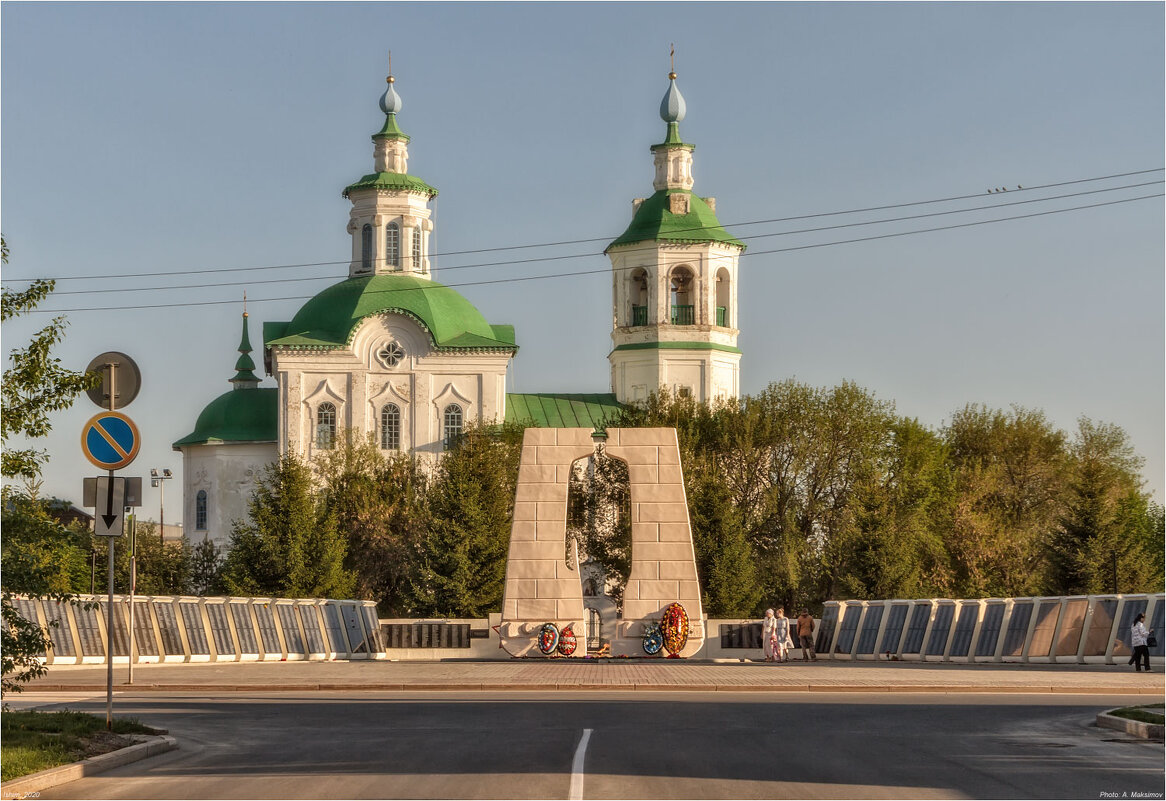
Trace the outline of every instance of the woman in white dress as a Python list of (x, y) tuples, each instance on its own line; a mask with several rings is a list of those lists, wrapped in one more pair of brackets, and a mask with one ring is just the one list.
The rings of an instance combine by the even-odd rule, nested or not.
[(777, 623), (774, 613), (774, 609), (770, 608), (765, 611), (765, 615), (762, 621), (762, 644), (765, 661), (770, 662), (775, 660), (776, 631)]

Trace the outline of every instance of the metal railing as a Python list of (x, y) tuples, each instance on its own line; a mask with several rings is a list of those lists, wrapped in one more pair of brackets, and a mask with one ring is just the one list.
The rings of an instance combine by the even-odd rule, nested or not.
[(648, 324), (648, 306), (638, 306), (632, 305), (632, 313), (631, 326), (643, 326)]
[[(385, 658), (385, 649), (374, 601), (176, 596), (135, 596), (133, 663), (309, 660)], [(79, 603), (61, 603), (48, 599), (17, 599), (20, 614), (47, 629), (53, 646), (39, 656), (49, 664), (103, 664), (109, 639), (107, 634), (106, 596), (79, 595)], [(113, 661), (125, 665), (130, 659), (128, 624), (129, 596), (115, 596), (112, 637)]]
[(825, 602), (815, 644), (820, 656), (833, 659), (926, 661), (1092, 663), (1115, 664), (1131, 655), (1129, 631), (1138, 614), (1146, 614), (1146, 628), (1157, 635), (1157, 645), (1148, 649), (1154, 664), (1163, 664), (1166, 594), (1148, 594), (970, 599), (928, 599)]
[(674, 325), (695, 325), (695, 307), (692, 305), (673, 305), (671, 308), (671, 323)]

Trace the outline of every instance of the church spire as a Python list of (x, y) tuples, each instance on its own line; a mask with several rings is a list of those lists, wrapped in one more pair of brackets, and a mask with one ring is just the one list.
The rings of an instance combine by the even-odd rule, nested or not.
[(352, 260), (349, 267), (349, 277), (403, 273), (426, 278), (430, 277), (428, 245), (433, 226), (428, 202), (437, 194), (437, 190), (419, 178), (408, 174), (408, 143), (410, 139), (398, 126), (397, 117), (403, 105), (395, 86), (396, 80), (392, 74), (390, 57), (389, 73), (386, 79), (387, 86), (379, 101), (379, 107), (386, 117), (382, 129), (373, 135), (375, 171), (346, 187), (342, 195), (353, 203), (347, 228), (352, 237)]
[(656, 191), (679, 189), (692, 190), (693, 182), (691, 170), (693, 145), (684, 143), (679, 134), (679, 122), (686, 117), (686, 104), (676, 83), (677, 76), (673, 63), (672, 68), (669, 74), (669, 86), (660, 104), (660, 116), (667, 124), (666, 138), (662, 143), (652, 146), (656, 170), (654, 185)]
[(387, 88), (379, 100), (379, 105), (385, 116), (385, 121), (380, 131), (373, 135), (375, 166), (376, 172), (387, 172), (407, 175), (408, 152), (407, 147), (410, 137), (404, 133), (398, 125), (396, 117), (402, 106), (402, 101), (394, 86), (395, 80), (391, 71), (391, 53), (389, 59), (389, 73), (386, 78)]
[(241, 339), (238, 349), (240, 355), (235, 364), (236, 375), (228, 380), (233, 384), (235, 389), (248, 389), (257, 387), (260, 381), (254, 374), (255, 365), (249, 354), (252, 350), (249, 340), (248, 314), (246, 310), (246, 296), (244, 293), (244, 309), (242, 315), (243, 322)]

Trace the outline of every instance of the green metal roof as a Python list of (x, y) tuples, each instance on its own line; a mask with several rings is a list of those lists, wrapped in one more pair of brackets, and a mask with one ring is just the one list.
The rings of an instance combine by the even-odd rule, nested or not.
[(678, 131), (678, 123), (674, 121), (668, 123), (666, 139), (661, 143), (650, 147), (653, 152), (663, 149), (678, 148), (694, 151), (695, 145), (683, 142)]
[[(609, 244), (607, 248), (647, 241), (683, 242), (688, 243), (718, 242), (739, 247), (744, 250), (746, 246), (727, 232), (720, 224), (715, 214), (705, 201), (688, 190), (675, 189), (658, 191), (643, 202), (637, 210), (630, 225), (621, 236)], [(673, 214), (669, 209), (668, 195), (680, 193), (690, 195), (689, 213), (681, 215)]]
[(406, 274), (392, 274), (350, 278), (327, 288), (308, 301), (290, 322), (264, 324), (265, 346), (334, 349), (346, 346), (363, 318), (383, 313), (398, 313), (412, 318), (428, 332), (438, 350), (492, 350), (517, 351), (512, 325), (491, 326), (471, 303), (455, 290), (434, 281)]
[(520, 423), (539, 428), (590, 428), (600, 430), (604, 428), (605, 421), (611, 419), (621, 411), (622, 407), (613, 394), (548, 394), (544, 393), (524, 394), (507, 393), (505, 422)]
[(232, 390), (221, 395), (206, 406), (198, 417), (194, 431), (172, 444), (176, 450), (184, 446), (233, 442), (275, 442), (277, 438), (278, 402), (278, 389), (247, 387)]
[(378, 172), (363, 176), (360, 180), (346, 187), (341, 194), (347, 199), (352, 191), (369, 188), (402, 191), (410, 191), (425, 194), (430, 198), (435, 197), (439, 191), (419, 178), (406, 174), (387, 172)]
[(387, 113), (384, 125), (380, 131), (372, 136), (373, 141), (379, 138), (394, 139), (399, 139), (408, 142), (411, 138), (403, 132), (396, 121), (396, 113)]

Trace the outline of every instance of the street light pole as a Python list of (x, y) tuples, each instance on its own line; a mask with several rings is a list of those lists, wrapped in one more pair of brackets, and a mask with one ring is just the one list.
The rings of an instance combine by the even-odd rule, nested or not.
[(159, 522), (160, 542), (164, 544), (164, 481), (174, 478), (170, 469), (151, 469), (151, 486), (159, 488), (160, 492), (160, 509)]

